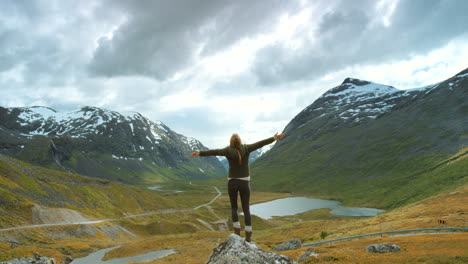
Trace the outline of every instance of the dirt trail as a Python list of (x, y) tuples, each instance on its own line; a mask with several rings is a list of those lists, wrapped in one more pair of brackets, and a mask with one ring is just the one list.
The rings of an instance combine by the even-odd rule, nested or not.
[[(55, 226), (76, 225), (89, 225), (118, 220), (118, 218), (101, 219), (97, 220), (91, 220), (85, 217), (78, 212), (70, 209), (65, 209), (47, 208), (37, 205), (33, 207), (33, 225), (15, 227), (0, 229), (0, 232), (23, 229), (31, 228)], [(204, 206), (208, 206), (218, 199), (222, 194), (217, 187), (214, 187), (218, 194), (215, 198), (208, 203), (197, 206), (195, 208), (179, 209), (165, 209), (139, 214), (130, 214), (123, 217), (125, 218), (129, 218), (153, 215), (158, 214), (166, 214), (180, 212), (186, 212), (199, 209)]]

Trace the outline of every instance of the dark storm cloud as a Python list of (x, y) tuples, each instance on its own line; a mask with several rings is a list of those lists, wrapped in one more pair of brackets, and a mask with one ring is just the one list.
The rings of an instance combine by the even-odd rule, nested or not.
[(259, 51), (253, 67), (253, 71), (262, 85), (272, 85), (284, 82), (316, 78), (325, 74), (342, 69), (348, 66), (387, 62), (408, 59), (412, 56), (425, 54), (434, 49), (440, 48), (454, 38), (461, 36), (467, 37), (468, 16), (465, 14), (468, 9), (468, 1), (456, 0), (439, 1), (433, 0), (400, 0), (389, 20), (391, 24), (387, 27), (382, 23), (378, 23), (382, 15), (376, 12), (377, 0), (367, 5), (354, 1), (347, 1), (339, 2), (335, 8), (321, 16), (318, 29), (314, 34), (314, 39), (302, 38), (304, 45), (300, 50), (292, 50), (282, 43), (276, 43), (268, 46)]
[(192, 63), (201, 56), (207, 56), (232, 45), (240, 39), (253, 36), (260, 32), (268, 31), (272, 25), (276, 23), (279, 15), (298, 7), (295, 1), (268, 0), (254, 1), (205, 0), (205, 1), (109, 1), (108, 4), (120, 9), (126, 18), (126, 22), (114, 31), (112, 38), (102, 37), (91, 61), (89, 69), (92, 74), (104, 76), (135, 75), (145, 75), (161, 80), (165, 80)]

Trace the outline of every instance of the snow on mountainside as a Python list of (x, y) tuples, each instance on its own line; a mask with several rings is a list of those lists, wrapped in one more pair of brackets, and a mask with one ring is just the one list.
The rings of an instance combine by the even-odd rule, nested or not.
[(406, 90), (400, 90), (390, 86), (352, 78), (346, 78), (342, 84), (329, 90), (295, 117), (291, 123), (285, 128), (286, 134), (293, 129), (297, 129), (306, 125), (310, 122), (315, 122), (322, 119), (334, 119), (341, 120), (342, 124), (355, 125), (375, 119), (384, 114), (389, 112), (403, 101), (408, 100), (413, 100), (421, 95), (426, 94), (437, 87), (439, 83), (418, 88)]
[[(51, 154), (54, 162), (60, 167), (64, 166), (81, 174), (127, 181), (123, 171), (124, 167), (138, 178), (146, 181), (142, 175), (149, 172), (163, 180), (170, 179), (178, 179), (182, 177), (212, 177), (222, 172), (222, 166), (215, 158), (199, 159), (190, 158), (188, 154), (195, 149), (207, 149), (200, 141), (177, 133), (160, 121), (154, 122), (136, 112), (121, 113), (114, 111), (93, 107), (86, 106), (78, 110), (67, 112), (59, 112), (48, 107), (34, 106), (35, 107), (0, 108), (0, 132), (6, 129), (0, 136), (0, 153), (15, 157), (22, 156), (26, 161), (48, 164), (47, 157)], [(44, 153), (40, 160), (35, 159), (34, 151)]]
[(92, 134), (103, 134), (107, 129), (110, 122), (114, 122), (118, 124), (126, 122), (131, 130), (133, 135), (135, 135), (135, 131), (134, 127), (136, 122), (144, 123), (143, 130), (150, 132), (148, 141), (155, 144), (163, 137), (168, 134), (168, 129), (161, 121), (153, 122), (136, 112), (131, 112), (123, 114), (113, 111), (92, 107), (84, 107), (78, 110), (69, 112), (58, 112), (48, 107), (34, 106), (35, 107), (17, 108), (7, 108), (10, 112), (16, 109), (21, 111), (18, 117), (18, 123), (25, 128), (27, 133), (33, 135), (68, 135), (75, 138), (82, 138)]
[(257, 178), (252, 184), (255, 189), (298, 193), (303, 192), (346, 201), (374, 206), (378, 204), (390, 208), (401, 206), (408, 202), (427, 197), (442, 190), (462, 186), (466, 181), (466, 149), (468, 145), (468, 68), (461, 72), (439, 83), (415, 89), (400, 90), (393, 87), (350, 78), (325, 93), (297, 115), (285, 128), (286, 137), (276, 143), (275, 147), (254, 163), (251, 171)]

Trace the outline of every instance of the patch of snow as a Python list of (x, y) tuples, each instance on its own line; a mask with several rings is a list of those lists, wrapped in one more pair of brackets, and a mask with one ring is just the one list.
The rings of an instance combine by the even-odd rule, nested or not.
[(458, 78), (468, 77), (468, 73), (466, 73), (461, 75), (455, 76)]
[(259, 153), (259, 157), (266, 153), (267, 151), (271, 150), (276, 143), (276, 141), (271, 144), (265, 146), (261, 148)]
[(112, 153), (112, 158), (117, 159), (119, 159), (119, 157), (118, 157), (113, 154)]
[(185, 142), (189, 145), (191, 150), (195, 150), (198, 149), (199, 143), (199, 141), (194, 138), (190, 137), (186, 137), (184, 138), (183, 138)]
[(203, 169), (199, 168), (199, 169), (202, 173), (206, 173), (205, 172)]
[(131, 129), (133, 136), (135, 136), (134, 131), (133, 123), (129, 123), (129, 125)]
[(139, 146), (140, 150), (144, 150), (145, 149), (144, 146)]
[[(161, 140), (162, 138), (158, 133), (157, 135), (157, 131), (156, 131), (154, 126), (153, 123), (150, 127), (150, 131), (153, 136), (154, 139), (157, 140)], [(158, 141), (154, 142), (157, 143), (157, 142)]]
[(141, 157), (137, 159), (140, 161), (143, 161), (143, 158)]
[(351, 95), (366, 94), (372, 94), (375, 96), (373, 97), (381, 96), (385, 94), (392, 93), (396, 91), (398, 91), (398, 89), (388, 86), (374, 83), (370, 83), (365, 85), (360, 86), (353, 84), (341, 84), (343, 85), (347, 85), (347, 88), (339, 92), (335, 93), (333, 93), (333, 89), (329, 92), (328, 92), (321, 96), (322, 97), (328, 97), (337, 96), (335, 97), (346, 95), (353, 94)]
[(158, 120), (155, 122), (157, 126), (160, 130), (162, 130), (167, 133), (168, 133), (167, 128), (166, 130), (165, 125), (160, 121)]

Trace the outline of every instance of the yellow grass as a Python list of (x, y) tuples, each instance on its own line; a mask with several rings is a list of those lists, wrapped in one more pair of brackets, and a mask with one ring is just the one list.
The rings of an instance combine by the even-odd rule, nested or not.
[[(9, 243), (0, 242), (0, 255), (9, 257), (32, 256), (32, 252), (37, 251), (44, 255), (55, 256), (61, 261), (65, 255), (70, 254), (74, 257), (81, 257), (97, 249), (122, 244), (127, 244), (108, 253), (107, 258), (132, 256), (163, 249), (175, 249), (178, 253), (148, 263), (205, 263), (214, 248), (224, 241), (230, 232), (208, 231), (194, 219), (193, 223), (198, 229), (183, 229), (177, 224), (190, 224), (190, 219), (196, 217), (211, 221), (221, 218), (229, 218), (229, 205), (227, 195), (223, 194), (212, 206), (212, 209), (201, 208), (199, 212), (187, 212), (147, 217), (137, 220), (129, 220), (128, 225), (134, 225), (134, 230), (143, 235), (144, 231), (153, 228), (158, 235), (140, 237), (133, 239), (110, 240), (104, 236), (93, 238), (72, 239), (59, 241), (50, 241), (37, 235), (32, 236), (37, 242), (37, 247), (23, 246), (11, 250)], [(305, 244), (321, 241), (320, 234), (324, 230), (329, 234), (326, 240), (364, 234), (396, 230), (439, 227), (466, 227), (468, 222), (468, 185), (452, 191), (373, 217), (364, 218), (348, 217), (338, 217), (330, 214), (325, 210), (311, 211), (291, 217), (292, 221), (282, 217), (272, 221), (263, 220), (264, 224), (258, 220), (254, 220), (254, 241), (265, 250), (270, 250), (279, 243), (295, 238), (299, 239)], [(403, 237), (376, 236), (326, 244), (313, 247), (320, 257), (311, 260), (307, 263), (467, 263), (468, 259), (468, 233), (460, 232), (455, 234), (413, 236)], [(374, 254), (364, 252), (367, 246), (375, 243), (394, 243), (400, 246), (403, 251), (396, 253)], [(289, 194), (253, 193), (252, 203), (287, 197)], [(281, 252), (297, 260), (306, 248)], [(187, 233), (162, 235), (172, 231), (180, 230)], [(438, 224), (438, 220), (445, 220), (445, 225)], [(263, 225), (263, 230), (258, 230), (258, 225)], [(163, 224), (156, 225), (158, 221)], [(165, 230), (159, 230), (165, 226)]]

